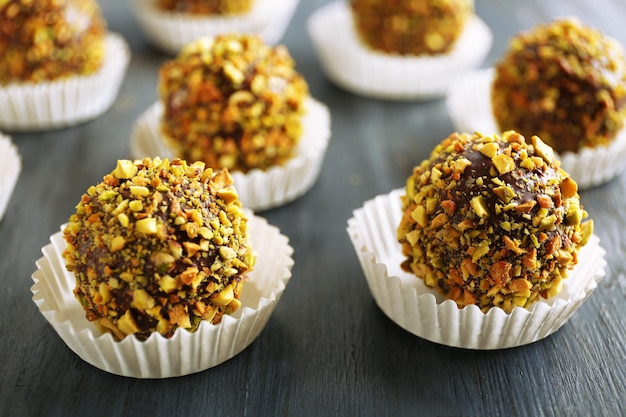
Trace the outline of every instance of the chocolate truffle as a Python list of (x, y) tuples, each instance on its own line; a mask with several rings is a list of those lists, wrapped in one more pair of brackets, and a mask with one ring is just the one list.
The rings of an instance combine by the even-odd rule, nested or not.
[(97, 2), (93, 0), (34, 0), (30, 1), (11, 0), (0, 2), (0, 86), (12, 83), (49, 81), (77, 75), (89, 75), (98, 71), (101, 67), (104, 56), (104, 44), (106, 32), (106, 25)]
[(622, 128), (626, 114), (626, 63), (622, 46), (614, 40), (574, 19), (563, 19), (539, 26), (528, 32), (521, 33), (512, 39), (508, 52), (496, 65), (491, 97), (494, 117), (501, 130), (513, 129), (526, 136), (536, 134), (558, 152), (570, 151), (576, 152), (583, 147), (605, 146), (611, 142)]
[(351, 0), (351, 6), (353, 19), (357, 35), (365, 45), (375, 50), (387, 53), (406, 55), (434, 55), (449, 52), (462, 32), (467, 21), (473, 13), (473, 0), (433, 0), (411, 1), (367, 0)]
[(211, 168), (225, 168), (246, 172), (254, 168), (264, 170), (277, 165), (282, 165), (294, 155), (302, 132), (302, 118), (305, 111), (303, 103), (308, 96), (308, 87), (304, 79), (294, 68), (294, 61), (284, 46), (270, 47), (257, 36), (232, 34), (200, 39), (185, 46), (176, 58), (166, 63), (160, 70), (159, 92), (164, 111), (161, 122), (162, 132), (178, 157), (191, 161), (203, 160)]
[(560, 168), (551, 148), (535, 136), (529, 141), (515, 131), (508, 131), (499, 136), (452, 134), (436, 146), (429, 158), (415, 168), (406, 185), (406, 194), (402, 199), (403, 215), (397, 231), (403, 254), (407, 257), (401, 268), (422, 278), (427, 286), (436, 288), (460, 307), (474, 303), (484, 311), (497, 306), (509, 313), (516, 306), (527, 307), (542, 297), (547, 298), (556, 295), (561, 289), (568, 270), (578, 263), (578, 249), (586, 243), (593, 230), (592, 221), (581, 222), (587, 215), (580, 204), (576, 183)]
[(255, 0), (158, 0), (158, 6), (163, 10), (181, 13), (187, 13), (197, 15), (220, 15), (227, 16), (231, 15), (244, 14), (250, 11)]
[(114, 170), (84, 194), (63, 233), (68, 248), (63, 253), (68, 271), (74, 272), (76, 279), (75, 295), (85, 310), (87, 319), (95, 322), (119, 340), (131, 334), (142, 340), (156, 332), (170, 338), (179, 327), (195, 332), (202, 320), (218, 324), (224, 314), (228, 314), (240, 307), (239, 295), (247, 273), (252, 269), (255, 259), (248, 243), (247, 220), (228, 171), (214, 172), (199, 161), (189, 166), (185, 161), (154, 158), (134, 161), (120, 160)]

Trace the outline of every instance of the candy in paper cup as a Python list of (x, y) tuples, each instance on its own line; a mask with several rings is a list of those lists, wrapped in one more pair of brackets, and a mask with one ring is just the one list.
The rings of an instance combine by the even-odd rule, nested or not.
[(579, 262), (564, 281), (564, 288), (557, 296), (537, 302), (529, 308), (516, 307), (508, 314), (498, 307), (492, 308), (485, 314), (476, 305), (470, 305), (460, 309), (453, 300), (444, 300), (443, 295), (424, 284), (423, 280), (401, 269), (400, 265), (404, 259), (400, 246), (396, 239), (396, 231), (402, 214), (400, 197), (405, 191), (400, 189), (368, 201), (360, 208), (354, 211), (354, 216), (349, 219), (347, 229), (374, 300), (383, 312), (398, 325), (411, 333), (430, 341), (449, 346), (471, 349), (498, 349), (515, 347), (535, 342), (548, 336), (563, 326), (595, 288), (605, 274), (606, 263), (604, 259), (605, 252), (596, 235), (592, 235), (588, 243), (580, 251)]
[(178, 53), (181, 47), (203, 36), (214, 36), (227, 33), (250, 33), (259, 35), (267, 44), (273, 45), (278, 43), (284, 34), (298, 5), (299, 0), (255, 0), (251, 11), (245, 14), (229, 16), (200, 16), (160, 10), (156, 5), (154, 0), (131, 0), (131, 8), (144, 33), (157, 47), (169, 53), (174, 54)]
[(87, 76), (76, 76), (48, 82), (11, 84), (0, 88), (0, 128), (16, 131), (32, 131), (71, 126), (97, 117), (110, 108), (116, 98), (130, 60), (130, 51), (126, 42), (119, 34), (109, 33), (105, 41), (105, 56), (102, 67), (97, 73)]
[(21, 162), (21, 158), (17, 149), (10, 137), (0, 133), (0, 219), (1, 221), (7, 208), (9, 201), (18, 179), (22, 167)]
[[(451, 87), (446, 100), (447, 108), (455, 129), (461, 132), (472, 133), (478, 131), (485, 134), (500, 133), (500, 130), (494, 118), (491, 100), (491, 89), (495, 72), (493, 68), (475, 71), (466, 74), (457, 80)], [(608, 146), (588, 147), (581, 148), (578, 152), (569, 152), (557, 153), (557, 157), (561, 162), (561, 166), (577, 183), (580, 189), (587, 189), (607, 182), (619, 175), (626, 167), (626, 128), (620, 131), (616, 137)]]
[(293, 250), (287, 239), (276, 227), (269, 225), (265, 219), (250, 215), (248, 225), (250, 242), (257, 255), (257, 263), (243, 287), (240, 300), (243, 306), (231, 315), (224, 315), (219, 325), (203, 321), (195, 333), (179, 328), (170, 339), (154, 332), (145, 342), (129, 336), (117, 342), (111, 334), (100, 332), (94, 324), (86, 319), (84, 310), (73, 294), (75, 276), (66, 270), (62, 253), (66, 246), (61, 231), (51, 236), (51, 243), (42, 249), (43, 255), (36, 263), (38, 268), (33, 275), (34, 284), (31, 288), (33, 299), (40, 311), (71, 350), (88, 363), (109, 373), (136, 378), (165, 378), (181, 376), (202, 371), (220, 364), (234, 357), (251, 344), (262, 331), (291, 278), (291, 272), (294, 262), (292, 258)]
[[(330, 139), (330, 112), (325, 105), (309, 97), (305, 102), (306, 113), (303, 118), (303, 131), (295, 156), (284, 165), (273, 167), (265, 171), (255, 169), (245, 173), (238, 171), (231, 172), (240, 199), (245, 207), (258, 211), (277, 207), (292, 201), (306, 193), (315, 183), (320, 174), (323, 161)], [(131, 157), (135, 159), (150, 157), (172, 158), (176, 156), (168, 145), (160, 130), (160, 120), (163, 110), (161, 102), (156, 102), (139, 117), (131, 133), (130, 146)]]
[(365, 47), (357, 37), (349, 6), (343, 2), (334, 2), (316, 11), (308, 20), (308, 31), (323, 69), (329, 79), (341, 87), (358, 94), (376, 98), (398, 100), (427, 99), (444, 96), (449, 88), (451, 82), (464, 73), (477, 67), (482, 63), (492, 44), (492, 34), (489, 28), (479, 17), (474, 15), (467, 23), (463, 32), (450, 53), (438, 56), (413, 57), (380, 53)]

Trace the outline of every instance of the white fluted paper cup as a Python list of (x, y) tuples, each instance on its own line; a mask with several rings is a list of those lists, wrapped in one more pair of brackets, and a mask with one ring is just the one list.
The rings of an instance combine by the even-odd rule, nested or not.
[(299, 0), (255, 0), (251, 11), (245, 14), (229, 16), (211, 16), (207, 17), (160, 10), (156, 5), (154, 0), (132, 0), (131, 8), (144, 33), (157, 47), (169, 53), (174, 54), (178, 53), (181, 47), (203, 36), (213, 36), (229, 33), (249, 33), (259, 35), (267, 44), (274, 45), (280, 41), (284, 34), (298, 5)]
[(12, 142), (10, 137), (0, 133), (0, 220), (2, 220), (21, 171), (21, 157), (16, 147)]
[(467, 23), (464, 30), (451, 52), (438, 56), (413, 57), (380, 53), (365, 47), (357, 36), (349, 7), (346, 3), (338, 1), (329, 4), (319, 9), (309, 18), (307, 28), (322, 67), (328, 78), (339, 86), (354, 93), (375, 98), (398, 100), (427, 99), (444, 96), (451, 82), (467, 71), (477, 68), (481, 64), (491, 47), (492, 41), (492, 34), (489, 28), (479, 17), (474, 15)]
[(410, 273), (403, 271), (400, 266), (404, 258), (396, 238), (396, 231), (402, 214), (400, 197), (405, 191), (400, 189), (365, 202), (364, 206), (354, 211), (354, 216), (348, 220), (348, 232), (356, 252), (372, 295), (378, 306), (389, 318), (405, 330), (430, 341), (449, 346), (471, 349), (503, 349), (529, 344), (547, 337), (563, 326), (593, 291), (605, 273), (604, 249), (600, 246), (598, 237), (594, 235), (580, 251), (579, 262), (564, 281), (564, 288), (557, 296), (537, 302), (529, 308), (516, 307), (508, 314), (498, 307), (492, 308), (485, 314), (476, 305), (470, 305), (460, 309), (453, 300), (444, 300), (443, 295), (424, 284), (423, 280)]
[[(461, 132), (472, 133), (478, 131), (486, 134), (501, 133), (494, 116), (491, 100), (492, 83), (495, 72), (493, 68), (483, 70), (473, 71), (463, 76), (452, 85), (446, 99), (447, 108), (455, 129)], [(626, 167), (626, 128), (623, 128), (608, 146), (588, 147), (581, 148), (578, 152), (568, 152), (556, 153), (557, 158), (561, 161), (561, 166), (577, 183), (580, 189), (586, 189), (606, 183), (620, 174)]]
[(109, 33), (105, 41), (105, 56), (102, 67), (97, 73), (87, 76), (75, 76), (64, 79), (47, 82), (11, 84), (0, 88), (0, 128), (15, 131), (34, 131), (72, 126), (98, 117), (110, 108), (116, 98), (130, 60), (130, 51), (126, 42), (119, 34)]
[[(284, 165), (272, 167), (264, 171), (255, 169), (245, 173), (238, 171), (231, 172), (240, 199), (245, 207), (258, 211), (274, 208), (295, 200), (312, 188), (320, 174), (323, 161), (330, 139), (330, 112), (325, 105), (309, 97), (305, 102), (306, 113), (303, 118), (303, 131), (295, 156)], [(164, 110), (160, 102), (156, 102), (139, 117), (131, 132), (130, 147), (131, 158), (138, 159), (150, 157), (172, 158), (176, 156), (168, 145), (160, 130), (160, 118)]]
[(111, 334), (100, 332), (94, 324), (86, 319), (84, 310), (73, 294), (75, 276), (66, 270), (62, 253), (66, 246), (61, 231), (51, 236), (51, 243), (42, 249), (43, 255), (36, 263), (38, 268), (32, 276), (34, 284), (31, 288), (33, 300), (43, 315), (71, 350), (88, 363), (109, 373), (136, 378), (165, 378), (181, 376), (202, 371), (220, 364), (234, 357), (251, 344), (262, 331), (282, 295), (291, 276), (293, 248), (288, 244), (288, 238), (263, 218), (250, 215), (248, 223), (250, 242), (257, 256), (257, 263), (243, 287), (240, 300), (243, 306), (231, 315), (224, 315), (219, 325), (203, 321), (196, 332), (192, 333), (179, 328), (171, 338), (166, 338), (155, 332), (146, 341), (140, 341), (131, 335), (117, 342)]

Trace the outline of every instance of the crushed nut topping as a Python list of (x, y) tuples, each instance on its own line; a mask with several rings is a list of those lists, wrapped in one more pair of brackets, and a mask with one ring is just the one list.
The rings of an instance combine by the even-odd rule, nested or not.
[(223, 35), (215, 38), (203, 38), (184, 47), (177, 58), (166, 63), (160, 70), (159, 93), (165, 109), (160, 126), (168, 141), (181, 158), (191, 161), (201, 160), (214, 169), (226, 167), (231, 171), (239, 170), (245, 172), (255, 168), (263, 170), (287, 162), (294, 154), (302, 133), (302, 118), (305, 112), (304, 102), (308, 95), (308, 87), (303, 77), (295, 71), (293, 60), (284, 46), (269, 47), (259, 37), (251, 35)]
[(74, 272), (76, 279), (75, 295), (85, 310), (88, 319), (97, 323), (119, 340), (131, 334), (143, 341), (155, 331), (170, 338), (179, 327), (195, 332), (202, 320), (219, 323), (223, 315), (231, 313), (240, 307), (239, 297), (246, 275), (254, 267), (255, 259), (248, 242), (247, 220), (227, 170), (215, 172), (199, 161), (190, 165), (179, 159), (146, 159), (133, 161), (120, 160), (114, 170), (84, 194), (63, 233), (68, 248), (63, 253), (68, 271)]
[(158, 0), (157, 5), (163, 10), (182, 13), (187, 13), (197, 15), (231, 15), (244, 14), (250, 11), (254, 3), (254, 0)]
[(351, 7), (353, 19), (357, 35), (366, 46), (383, 52), (404, 55), (433, 55), (442, 54), (450, 51), (459, 37), (474, 9), (472, 0), (435, 0), (411, 1), (365, 0), (351, 0)]
[(430, 287), (436, 288), (460, 307), (473, 303), (485, 311), (496, 306), (509, 313), (515, 306), (527, 307), (542, 297), (546, 298), (556, 295), (561, 289), (568, 270), (577, 265), (579, 248), (585, 245), (593, 231), (593, 221), (581, 222), (587, 215), (580, 204), (576, 183), (561, 168), (546, 144), (535, 136), (529, 141), (515, 131), (506, 131), (501, 137), (454, 133), (437, 145), (429, 158), (415, 168), (406, 185), (406, 194), (402, 198), (403, 215), (397, 231), (397, 236), (406, 259), (401, 268), (417, 275)]
[(528, 137), (532, 134), (538, 135), (558, 152), (570, 151), (575, 152), (582, 148), (608, 145), (622, 128), (626, 117), (626, 60), (622, 46), (616, 41), (574, 19), (562, 19), (543, 25), (539, 25), (529, 32), (521, 33), (511, 40), (508, 52), (496, 66), (491, 97), (494, 117), (502, 130), (515, 130)]
[(0, 2), (0, 78), (0, 86), (12, 83), (49, 81), (79, 75), (89, 75), (98, 71), (101, 67), (104, 56), (104, 41), (106, 33), (106, 23), (97, 2), (93, 0), (6, 0)]

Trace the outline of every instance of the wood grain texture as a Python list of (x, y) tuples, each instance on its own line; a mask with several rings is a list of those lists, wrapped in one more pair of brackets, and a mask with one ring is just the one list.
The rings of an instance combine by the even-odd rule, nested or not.
[[(115, 107), (96, 120), (72, 128), (42, 133), (11, 134), (23, 158), (23, 172), (0, 228), (0, 416), (135, 416), (139, 415), (302, 416), (334, 415), (385, 416), (626, 416), (626, 320), (626, 174), (605, 185), (581, 193), (582, 200), (594, 221), (608, 260), (607, 274), (591, 297), (559, 332), (530, 346), (494, 352), (470, 351), (437, 345), (411, 335), (394, 324), (377, 308), (369, 291), (345, 229), (352, 211), (369, 199), (402, 186), (412, 167), (428, 155), (431, 148), (453, 130), (443, 101), (396, 103), (359, 97), (335, 87), (323, 76), (304, 26), (309, 15), (328, 0), (303, 0), (284, 40), (309, 83), (312, 94), (332, 109), (333, 134), (321, 177), (312, 190), (296, 202), (261, 214), (288, 236), (295, 251), (293, 277), (266, 328), (249, 348), (224, 364), (201, 373), (168, 380), (138, 380), (110, 375), (89, 365), (72, 353), (40, 314), (31, 299), (31, 275), (42, 248), (72, 212), (82, 192), (114, 167), (116, 159), (128, 156), (128, 137), (134, 121), (156, 98), (157, 67), (168, 57), (152, 49), (139, 31), (124, 0), (101, 2), (111, 29), (122, 34), (130, 43), (134, 57)], [(621, 0), (568, 0), (542, 1), (476, 0), (477, 12), (494, 31), (494, 46), (483, 66), (489, 66), (504, 52), (509, 38), (519, 31), (557, 16), (574, 15), (626, 43), (626, 8)]]

